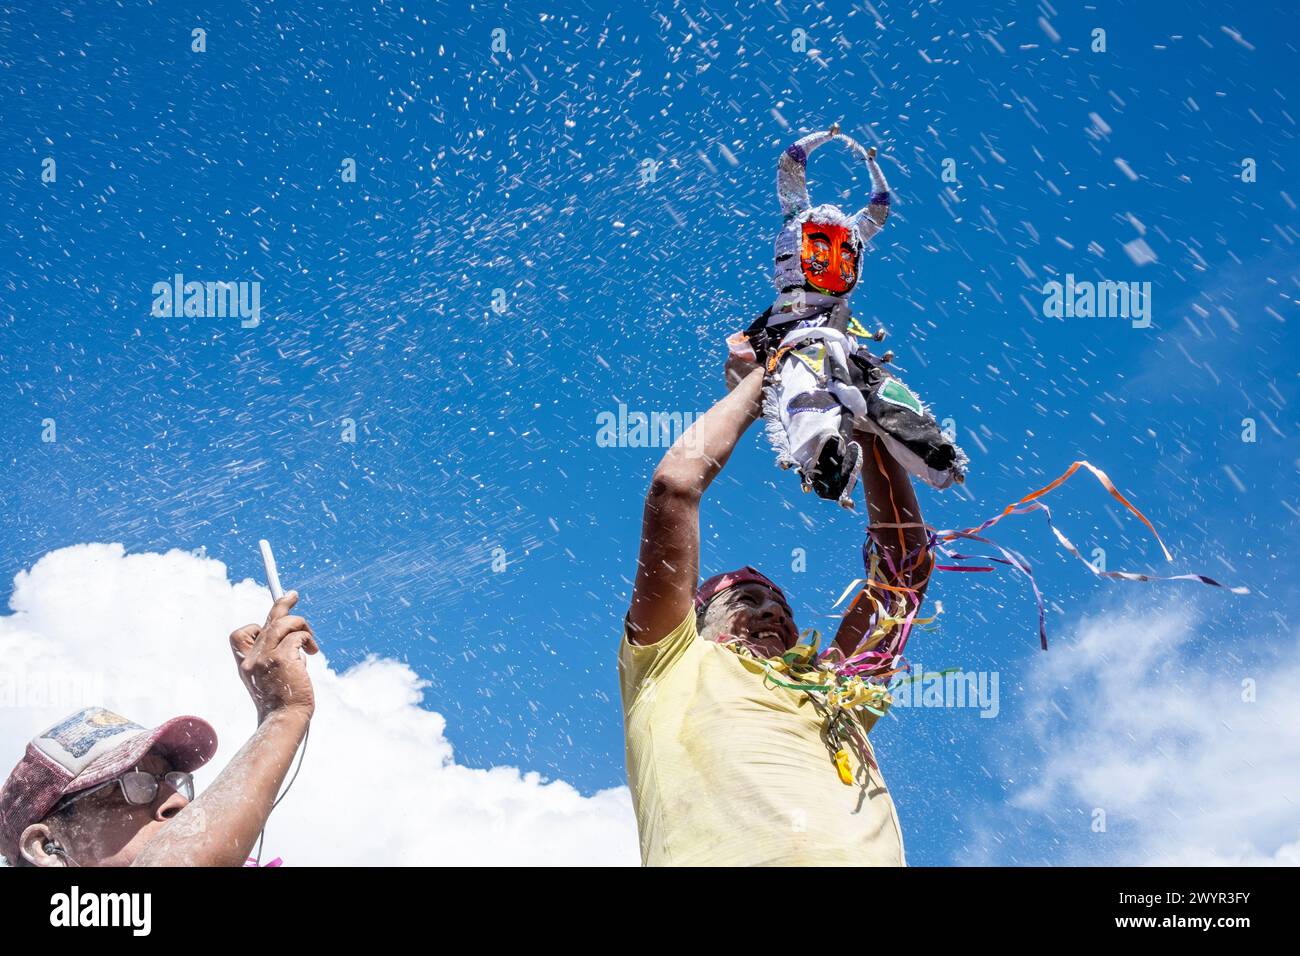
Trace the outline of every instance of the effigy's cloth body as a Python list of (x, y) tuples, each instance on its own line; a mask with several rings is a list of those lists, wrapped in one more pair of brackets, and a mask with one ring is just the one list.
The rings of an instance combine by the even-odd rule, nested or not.
[(861, 467), (862, 446), (854, 440), (854, 431), (875, 434), (908, 472), (940, 490), (963, 480), (968, 459), (945, 433), (923, 401), (849, 330), (857, 326), (844, 300), (829, 300), (764, 312), (731, 347), (743, 354), (746, 347), (765, 368), (763, 411), (769, 439), (783, 468), (796, 468), (806, 488), (851, 507), (851, 494)]

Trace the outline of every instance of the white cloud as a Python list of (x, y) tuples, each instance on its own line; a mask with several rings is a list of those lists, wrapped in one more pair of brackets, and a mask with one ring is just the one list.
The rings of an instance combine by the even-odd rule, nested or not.
[[(482, 771), (456, 764), (442, 715), (422, 707), (423, 683), (406, 664), (376, 657), (340, 673), (328, 667), (328, 635), (322, 635), (323, 653), (309, 661), (318, 702), (307, 754), (299, 778), (268, 824), (265, 859), (282, 856), (287, 865), (522, 864), (634, 864), (638, 861), (635, 824), (626, 787), (584, 797), (570, 785), (504, 766)], [(181, 551), (126, 555), (121, 544), (85, 544), (53, 551), (16, 577), (10, 613), (0, 618), (0, 772), (7, 773), (32, 735), (78, 707), (99, 703), (149, 725), (186, 712), (202, 716), (215, 726), (221, 746), (212, 764), (199, 775), (199, 785), (209, 781), (253, 731), (253, 709), (235, 670), (226, 635), (238, 625), (264, 619), (269, 601), (264, 587), (250, 580), (230, 584), (223, 563)]]
[[(1025, 692), (1034, 702), (1022, 727), (1000, 743), (1004, 753), (1017, 752), (1016, 786), (1007, 809), (994, 812), (993, 819), (1014, 826), (1046, 824), (1054, 829), (1065, 857), (1052, 862), (1152, 865), (1247, 865), (1300, 863), (1300, 694), (1300, 643), (1291, 635), (1283, 647), (1267, 647), (1266, 636), (1239, 633), (1228, 616), (1204, 620), (1189, 602), (1170, 602), (1161, 608), (1104, 613), (1084, 620), (1072, 635), (1039, 657)], [(997, 842), (995, 830), (985, 827), (977, 838), (983, 862), (1003, 862), (1017, 841)], [(1106, 833), (1091, 833), (1092, 813), (1105, 810)], [(1255, 682), (1255, 702), (1243, 700), (1247, 679)], [(1023, 765), (1026, 755), (1035, 763), (1030, 771)]]

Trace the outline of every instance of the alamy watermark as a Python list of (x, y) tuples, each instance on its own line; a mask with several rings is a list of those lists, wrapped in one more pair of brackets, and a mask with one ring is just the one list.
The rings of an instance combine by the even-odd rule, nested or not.
[(33, 708), (49, 708), (68, 712), (99, 704), (105, 697), (105, 682), (101, 674), (75, 670), (34, 670), (21, 666), (0, 672), (0, 708), (28, 709)]
[(150, 313), (154, 318), (188, 317), (240, 317), (242, 328), (256, 328), (260, 323), (260, 281), (185, 281), (182, 274), (178, 273), (169, 281), (160, 281), (153, 285), (151, 293), (154, 297)]
[(607, 410), (596, 413), (597, 432), (595, 438), (597, 446), (603, 448), (669, 448), (681, 439), (686, 442), (688, 451), (693, 449), (691, 426), (700, 417), (700, 413), (692, 412), (643, 411), (629, 410), (626, 404), (620, 403), (616, 411)]
[(50, 926), (58, 928), (129, 928), (135, 937), (149, 936), (151, 932), (152, 897), (150, 892), (82, 892), (79, 886), (74, 884), (68, 891), (55, 893), (50, 898)]
[(996, 718), (1000, 712), (999, 688), (1000, 684), (999, 671), (964, 671), (954, 668), (937, 671), (927, 671), (919, 664), (915, 664), (909, 677), (904, 677), (889, 688), (894, 707), (939, 708), (978, 708), (980, 718)]
[(1129, 282), (1078, 280), (1068, 272), (1063, 283), (1051, 280), (1043, 286), (1043, 315), (1049, 318), (1115, 318), (1132, 319), (1132, 328), (1148, 328), (1151, 323), (1151, 285), (1149, 281)]

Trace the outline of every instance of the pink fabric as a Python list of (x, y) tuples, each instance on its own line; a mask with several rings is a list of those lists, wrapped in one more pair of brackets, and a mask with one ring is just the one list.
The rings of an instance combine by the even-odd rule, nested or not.
[(696, 610), (700, 610), (721, 592), (741, 584), (750, 583), (759, 583), (774, 591), (783, 603), (789, 604), (782, 589), (770, 579), (752, 567), (746, 566), (736, 570), (713, 576), (702, 583), (697, 591), (695, 602)]
[(103, 708), (88, 708), (69, 716), (34, 738), (0, 790), (0, 853), (12, 862), (17, 859), (19, 838), (27, 826), (42, 820), (62, 797), (95, 787), (133, 768), (144, 756), (152, 752), (167, 758), (175, 770), (192, 772), (205, 764), (215, 753), (217, 742), (214, 729), (200, 718), (188, 716), (173, 718), (151, 731)]

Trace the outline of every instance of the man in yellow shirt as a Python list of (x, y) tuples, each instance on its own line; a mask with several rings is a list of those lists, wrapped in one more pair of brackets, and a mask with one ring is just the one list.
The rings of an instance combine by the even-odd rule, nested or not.
[[(799, 634), (781, 588), (751, 567), (714, 577), (699, 588), (699, 502), (744, 433), (760, 415), (763, 371), (733, 356), (726, 371), (730, 390), (669, 449), (654, 473), (645, 504), (638, 570), (619, 655), (629, 777), (640, 833), (642, 862), (647, 865), (905, 865), (903, 845), (894, 805), (865, 737), (876, 717), (866, 711), (855, 714), (850, 785), (843, 783), (832, 754), (844, 741), (829, 734), (824, 707), (809, 694), (773, 684), (764, 662), (794, 648)], [(888, 583), (915, 589), (919, 601), (932, 562), (910, 478), (872, 435), (858, 434), (865, 460), (863, 479), (872, 526), (912, 524), (918, 527), (886, 529), (875, 535), (883, 566), (905, 569)], [(872, 615), (869, 602), (860, 600), (843, 620), (835, 641), (848, 654), (857, 646)]]

